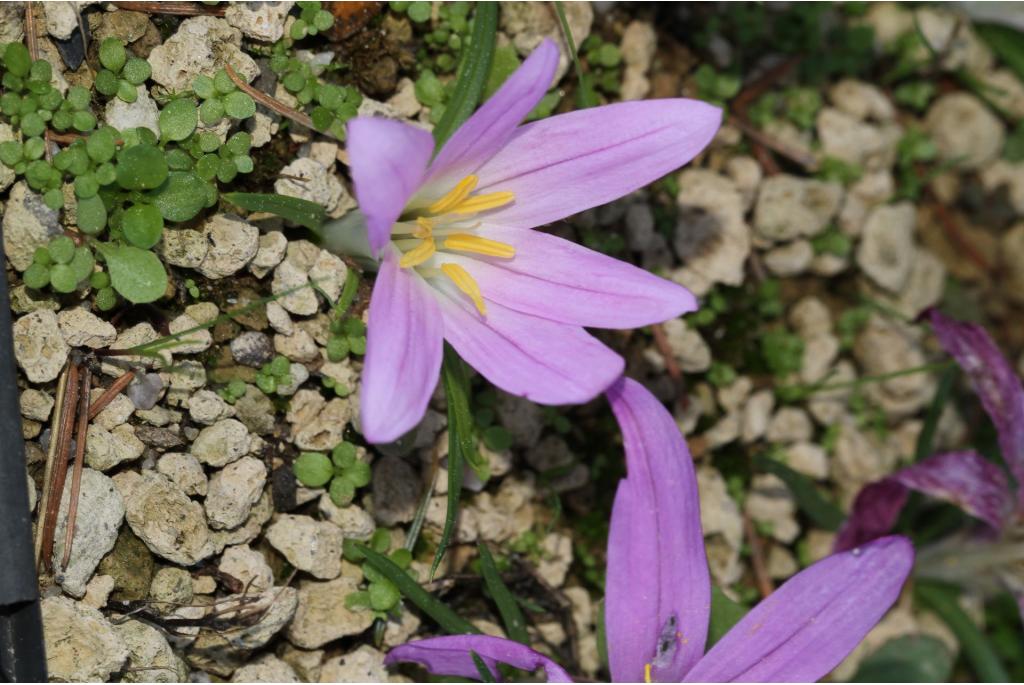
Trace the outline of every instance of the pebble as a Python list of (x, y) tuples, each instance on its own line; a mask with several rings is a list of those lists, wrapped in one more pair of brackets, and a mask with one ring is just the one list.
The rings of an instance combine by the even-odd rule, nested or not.
[(513, 445), (521, 447), (531, 447), (537, 443), (544, 428), (543, 410), (538, 405), (523, 398), (507, 394), (499, 390), (496, 409), (501, 425), (511, 434)]
[(880, 206), (872, 210), (864, 227), (862, 238), (856, 254), (857, 263), (867, 276), (877, 285), (891, 292), (899, 292), (905, 285), (912, 267), (916, 250), (914, 245), (915, 209), (909, 201), (892, 205)]
[[(7, 190), (13, 184), (17, 178), (17, 174), (13, 170), (0, 162), (0, 192)], [(18, 140), (18, 136), (14, 133), (14, 129), (8, 123), (0, 123), (0, 143)], [(2, 22), (3, 18), (0, 18), (0, 22)], [(20, 42), (20, 38), (18, 40), (14, 42)]]
[(830, 333), (832, 329), (831, 313), (823, 301), (814, 296), (804, 296), (791, 309), (789, 313), (789, 321), (801, 337), (806, 339), (819, 334)]
[(789, 446), (785, 450), (787, 465), (796, 471), (816, 480), (824, 480), (828, 478), (829, 472), (828, 456), (824, 448), (819, 445), (809, 442), (798, 442)]
[(731, 157), (726, 164), (726, 171), (730, 179), (734, 182), (742, 197), (744, 211), (752, 206), (763, 177), (762, 169), (756, 160), (752, 157), (740, 155)]
[(808, 240), (796, 240), (768, 251), (763, 257), (765, 266), (774, 276), (787, 277), (796, 276), (806, 271), (810, 266), (815, 256), (814, 249)]
[[(558, 46), (560, 54), (559, 62), (554, 77), (554, 83), (558, 83), (567, 72), (570, 65), (570, 54), (562, 33), (558, 20), (552, 7), (540, 3), (526, 2), (508, 2), (503, 5), (500, 26), (502, 30), (508, 36), (521, 57), (526, 57), (546, 38), (551, 39)], [(576, 45), (580, 45), (590, 34), (594, 17), (593, 9), (590, 2), (568, 3), (564, 8), (565, 19)]]
[(243, 587), (254, 590), (267, 590), (273, 587), (273, 572), (263, 554), (246, 545), (227, 546), (222, 555), (218, 567), (218, 571), (228, 575), (242, 583)]
[(233, 529), (244, 523), (263, 490), (267, 477), (266, 468), (260, 459), (246, 456), (229, 464), (215, 474), (210, 478), (208, 491), (205, 501), (205, 509), (210, 527), (214, 529)]
[(21, 391), (19, 399), (20, 411), (24, 417), (33, 420), (43, 422), (48, 420), (55, 401), (50, 395), (43, 391), (32, 388), (27, 388)]
[(79, 25), (77, 7), (79, 3), (71, 2), (47, 2), (42, 7), (45, 17), (46, 30), (50, 35), (59, 40), (67, 40)]
[(942, 159), (953, 162), (961, 168), (970, 170), (979, 169), (997, 158), (1003, 150), (1005, 138), (1005, 126), (993, 112), (975, 95), (961, 91), (943, 95), (935, 100), (927, 112), (924, 123), (927, 131), (933, 139)]
[[(109, 403), (93, 420), (93, 424), (105, 430), (111, 431), (126, 422), (136, 410), (135, 406), (126, 395), (118, 392)], [(102, 388), (94, 387), (90, 393), (90, 399), (93, 403), (106, 391)]]
[(422, 484), (418, 475), (405, 460), (394, 456), (384, 456), (373, 464), (372, 490), (374, 506), (373, 513), (378, 524), (387, 527), (409, 522), (413, 519), (419, 501)]
[(190, 499), (182, 489), (165, 476), (154, 471), (142, 471), (141, 474), (129, 471), (120, 473), (113, 479), (125, 502), (127, 520), (132, 530), (152, 552), (174, 563), (190, 566), (211, 555), (210, 533), (201, 505)]
[(160, 242), (154, 250), (167, 262), (172, 265), (192, 269), (199, 267), (203, 262), (209, 249), (207, 241), (203, 233), (192, 229), (175, 229), (165, 228)]
[[(676, 318), (665, 322), (663, 326), (669, 346), (682, 371), (689, 373), (698, 373), (708, 370), (711, 364), (711, 352), (709, 347), (697, 330), (688, 326), (682, 319)], [(664, 363), (658, 353), (659, 367), (663, 368)]]
[(883, 91), (871, 84), (846, 77), (829, 88), (828, 93), (829, 98), (837, 108), (859, 120), (872, 119), (879, 121), (889, 120), (895, 117), (895, 108)]
[(178, 657), (162, 633), (154, 627), (140, 621), (130, 620), (114, 625), (114, 630), (124, 643), (128, 650), (128, 657), (122, 682), (148, 682), (167, 683), (184, 682), (188, 680), (189, 670), (185, 663)]
[[(110, 478), (91, 468), (83, 468), (81, 476), (78, 504), (71, 555), (67, 566), (63, 567), (64, 548), (63, 544), (55, 544), (53, 552), (53, 564), (55, 569), (65, 569), (58, 572), (55, 579), (67, 594), (80, 599), (86, 594), (86, 586), (102, 558), (114, 547), (125, 512), (123, 500)], [(60, 505), (54, 539), (60, 541), (65, 540), (72, 484), (70, 477), (66, 483)]]
[(831, 157), (868, 170), (875, 170), (891, 167), (895, 160), (897, 143), (902, 135), (902, 128), (896, 123), (892, 122), (876, 125), (864, 122), (838, 109), (825, 106), (817, 115), (816, 126), (823, 154), (827, 157)]
[(784, 406), (777, 410), (769, 422), (765, 435), (766, 440), (773, 443), (792, 443), (802, 441), (809, 441), (813, 435), (813, 427), (810, 419), (806, 411), (798, 407), (788, 407)]
[(322, 205), (330, 217), (337, 218), (354, 208), (357, 203), (335, 174), (318, 162), (308, 157), (300, 157), (287, 165), (279, 172), (280, 176), (275, 182), (274, 189), (279, 194), (307, 200)]
[(558, 532), (550, 532), (540, 542), (541, 560), (537, 565), (536, 572), (538, 576), (548, 583), (550, 587), (561, 587), (564, 583), (573, 559), (573, 553), (572, 538), (568, 535)]
[(768, 178), (761, 184), (754, 212), (754, 226), (760, 236), (771, 241), (786, 241), (798, 238), (815, 236), (823, 231), (838, 210), (843, 197), (843, 189), (839, 183), (800, 178), (784, 174), (779, 174)]
[(799, 570), (799, 566), (794, 556), (787, 548), (777, 545), (772, 545), (768, 552), (765, 564), (769, 577), (775, 580), (784, 580), (795, 574)]
[(106, 575), (94, 575), (90, 581), (86, 584), (85, 594), (81, 601), (85, 604), (94, 608), (101, 609), (105, 607), (111, 594), (115, 588), (116, 582), (112, 576)]
[(750, 252), (750, 230), (744, 219), (745, 205), (739, 188), (733, 180), (708, 170), (688, 169), (679, 174), (680, 191), (675, 199), (680, 213), (674, 232), (673, 249), (685, 265), (671, 274), (673, 280), (685, 286), (698, 296), (706, 294), (715, 283), (737, 286), (743, 283), (745, 262)]
[(257, 253), (249, 264), (249, 270), (260, 279), (283, 260), (289, 244), (283, 233), (279, 231), (269, 231), (259, 236)]
[(253, 258), (258, 251), (259, 230), (236, 215), (230, 214), (218, 214), (207, 220), (203, 225), (202, 233), (209, 248), (201, 264), (197, 267), (198, 271), (208, 278), (215, 279), (225, 278), (244, 268)]
[(307, 421), (293, 425), (292, 440), (302, 450), (321, 451), (328, 451), (338, 444), (343, 439), (346, 426), (350, 423), (353, 415), (352, 403), (346, 398), (334, 398), (322, 406), (316, 414)]
[[(854, 346), (854, 356), (866, 375), (873, 376), (887, 374), (924, 365), (927, 361), (918, 343), (911, 337), (914, 333), (910, 328), (873, 314), (856, 339)], [(935, 381), (931, 374), (920, 373), (902, 376), (866, 385), (863, 392), (882, 408), (890, 418), (901, 418), (915, 413), (931, 401), (935, 387)]]
[(298, 683), (303, 682), (290, 665), (272, 654), (264, 654), (253, 661), (242, 666), (232, 674), (230, 682), (237, 683)]
[(750, 488), (744, 503), (745, 512), (755, 521), (769, 527), (771, 537), (785, 544), (791, 543), (799, 536), (800, 528), (796, 520), (796, 505), (793, 496), (783, 481), (773, 474), (758, 474), (753, 476)]
[(40, 602), (46, 653), (46, 664), (49, 677), (56, 681), (72, 682), (93, 681), (106, 682), (114, 672), (122, 668), (129, 656), (129, 650), (115, 628), (97, 609), (64, 597), (46, 597)]
[(251, 592), (219, 598), (217, 603), (218, 617), (241, 627), (218, 631), (203, 631), (195, 642), (190, 656), (202, 658), (205, 666), (211, 666), (225, 676), (248, 660), (248, 653), (265, 645), (292, 620), (295, 615), (298, 602), (298, 593), (294, 587), (274, 587), (263, 592)]
[(199, 461), (213, 467), (222, 467), (236, 460), (249, 451), (250, 441), (249, 431), (239, 420), (228, 418), (202, 429), (192, 445), (191, 452)]
[(168, 452), (160, 457), (157, 461), (156, 468), (157, 472), (162, 474), (172, 481), (188, 495), (193, 496), (205, 496), (208, 488), (208, 481), (202, 466), (198, 460), (191, 454), (185, 453)]
[(895, 465), (895, 459), (858, 428), (852, 419), (844, 418), (841, 422), (841, 428), (832, 459), (833, 479), (840, 492), (840, 500), (844, 507), (851, 505), (853, 499), (863, 486), (889, 475)]
[(326, 250), (320, 250), (319, 256), (308, 272), (310, 282), (326, 295), (330, 302), (336, 302), (340, 296), (347, 277), (348, 267), (338, 256)]
[(57, 315), (48, 310), (37, 310), (16, 320), (13, 325), (13, 341), (15, 358), (30, 382), (45, 383), (56, 379), (60, 374), (66, 362), (70, 350), (63, 337), (59, 328)]
[(743, 539), (743, 526), (741, 513), (735, 501), (729, 496), (725, 481), (717, 469), (709, 466), (704, 466), (697, 469), (697, 476), (702, 529), (707, 542), (709, 567), (712, 575), (719, 584), (729, 585), (737, 579), (742, 571), (739, 566), (739, 554)]
[(244, 396), (235, 402), (234, 406), (235, 414), (251, 433), (262, 435), (273, 432), (275, 428), (275, 408), (272, 401), (254, 386), (248, 385)]
[(328, 494), (324, 493), (318, 500), (318, 509), (324, 519), (339, 527), (346, 539), (364, 540), (369, 539), (375, 530), (376, 526), (373, 516), (355, 503), (344, 507), (339, 507), (333, 503)]
[(146, 446), (136, 437), (134, 427), (127, 424), (118, 426), (109, 431), (95, 424), (88, 425), (85, 453), (85, 463), (91, 467), (100, 471), (107, 471), (122, 463), (135, 460), (142, 456)]
[(230, 350), (235, 361), (243, 365), (257, 368), (270, 361), (273, 357), (274, 352), (271, 340), (266, 334), (258, 331), (245, 331), (233, 339), (230, 344)]
[(236, 408), (229, 404), (215, 392), (203, 389), (196, 392), (189, 398), (186, 404), (189, 411), (189, 415), (192, 420), (205, 425), (211, 425), (223, 419), (233, 417), (236, 412)]
[(187, 314), (181, 314), (173, 319), (169, 324), (169, 331), (171, 335), (184, 334), (175, 341), (173, 348), (175, 353), (186, 354), (193, 354), (205, 351), (212, 345), (212, 335), (209, 329), (194, 330), (201, 324)]
[(804, 348), (800, 373), (800, 377), (803, 382), (810, 384), (819, 382), (826, 378), (831, 367), (840, 352), (840, 342), (837, 337), (829, 333), (824, 333), (807, 338), (804, 342)]
[(320, 352), (315, 340), (306, 330), (299, 328), (291, 335), (276, 334), (273, 339), (274, 348), (275, 352), (282, 355), (295, 362), (310, 363), (320, 358)]
[(295, 568), (307, 572), (320, 579), (335, 579), (341, 572), (341, 556), (343, 537), (341, 530), (332, 523), (316, 520), (308, 516), (281, 514), (276, 517), (265, 532), (266, 541), (281, 553)]
[(372, 682), (387, 682), (390, 678), (384, 659), (384, 653), (368, 645), (363, 645), (343, 655), (326, 660), (321, 667), (321, 682), (343, 683)]
[(893, 307), (911, 319), (916, 318), (923, 311), (938, 304), (942, 297), (945, 288), (947, 272), (941, 260), (928, 250), (915, 251), (909, 275), (905, 284), (894, 303)]
[(77, 307), (72, 309), (62, 310), (57, 316), (58, 324), (67, 344), (72, 347), (87, 347), (95, 349), (109, 346), (114, 342), (117, 336), (117, 331), (111, 324), (101, 319), (82, 307)]
[(232, 530), (211, 530), (211, 537), (215, 550), (219, 552), (229, 545), (247, 544), (253, 541), (261, 534), (264, 524), (269, 521), (274, 512), (270, 490), (266, 489), (253, 507), (251, 513), (242, 526)]
[(277, 2), (257, 3), (248, 4), (242, 3), (229, 5), (224, 15), (225, 21), (231, 26), (240, 30), (246, 37), (262, 42), (273, 43), (281, 39), (284, 33), (285, 25), (285, 20), (294, 3), (290, 1), (281, 1)]
[(398, 82), (396, 87), (395, 94), (389, 98), (385, 104), (391, 108), (398, 114), (400, 118), (411, 119), (415, 118), (422, 110), (422, 106), (415, 94), (415, 84), (409, 77), (402, 77)]
[(365, 608), (348, 609), (345, 599), (348, 595), (359, 590), (359, 578), (347, 573), (329, 582), (299, 581), (298, 606), (294, 618), (287, 630), (287, 639), (296, 646), (305, 649), (314, 649), (340, 638), (360, 634), (370, 627), (374, 619), (373, 613)]
[[(152, 99), (146, 86), (141, 85), (136, 88), (136, 101), (128, 103), (116, 97), (109, 100), (104, 111), (104, 120), (108, 125), (121, 131), (137, 128), (147, 128), (159, 137), (159, 110), (156, 102)], [(190, 85), (186, 90), (191, 89)]]
[(742, 419), (741, 436), (742, 442), (749, 444), (761, 438), (766, 432), (775, 402), (775, 398), (772, 389), (763, 389), (752, 394), (744, 406)]
[(266, 310), (269, 325), (278, 333), (285, 335), (289, 335), (293, 334), (295, 329), (294, 324), (288, 312), (276, 301), (267, 303)]
[(148, 58), (152, 68), (152, 80), (171, 92), (190, 91), (195, 77), (200, 74), (213, 77), (218, 69), (230, 64), (243, 80), (250, 83), (260, 72), (254, 60), (241, 50), (241, 32), (222, 19), (210, 16), (199, 16), (186, 19), (179, 25), (176, 33), (152, 50)]

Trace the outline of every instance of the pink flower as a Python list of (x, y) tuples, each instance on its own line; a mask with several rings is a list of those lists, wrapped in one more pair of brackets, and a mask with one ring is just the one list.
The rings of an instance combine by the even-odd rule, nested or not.
[(556, 46), (546, 40), (484, 105), (433, 155), (434, 142), (427, 132), (407, 124), (380, 118), (357, 118), (348, 125), (348, 146), (356, 195), (366, 219), (369, 247), (381, 264), (371, 299), (361, 396), (362, 432), (371, 443), (396, 440), (420, 421), (437, 381), (445, 340), (473, 367), (502, 390), (546, 405), (588, 402), (611, 385), (623, 372), (623, 359), (587, 333), (583, 328), (633, 328), (672, 318), (695, 308), (695, 299), (686, 289), (633, 266), (533, 229), (625, 195), (684, 165), (710, 142), (721, 122), (721, 110), (698, 101), (679, 99), (628, 102), (569, 113), (518, 126), (550, 87), (559, 57)]

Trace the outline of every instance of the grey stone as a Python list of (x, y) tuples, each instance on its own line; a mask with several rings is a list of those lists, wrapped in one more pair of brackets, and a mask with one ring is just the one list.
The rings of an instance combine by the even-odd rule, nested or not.
[(11, 190), (3, 212), (2, 226), (4, 251), (7, 258), (16, 270), (24, 271), (32, 264), (34, 252), (38, 248), (44, 246), (54, 237), (62, 233), (59, 221), (59, 212), (46, 206), (40, 196), (32, 192), (24, 181), (15, 184)]
[(42, 600), (41, 605), (44, 639), (46, 647), (46, 662), (48, 674), (51, 679), (64, 682), (107, 681), (112, 673), (120, 670), (129, 656), (129, 650), (110, 622), (96, 609), (64, 597), (49, 597)]
[(45, 383), (54, 380), (61, 372), (66, 362), (70, 350), (59, 329), (57, 316), (51, 311), (37, 310), (18, 319), (13, 325), (13, 341), (15, 358), (30, 382)]
[(132, 530), (152, 552), (175, 563), (190, 566), (213, 554), (210, 536), (202, 506), (188, 497), (183, 490), (165, 476), (153, 471), (143, 471), (141, 475), (133, 472), (121, 472), (114, 480), (125, 501), (127, 520)]
[(343, 535), (340, 528), (329, 522), (317, 521), (307, 516), (281, 514), (277, 516), (265, 532), (265, 539), (286, 558), (296, 568), (309, 573), (318, 578), (329, 579), (337, 577), (341, 572), (341, 558)]
[(253, 506), (259, 498), (266, 482), (266, 468), (261, 461), (253, 457), (243, 457), (226, 466), (211, 477), (205, 502), (205, 508), (210, 527), (216, 529), (231, 529), (236, 528), (245, 522)]
[[(58, 570), (55, 579), (68, 594), (80, 599), (86, 594), (86, 586), (100, 561), (114, 546), (125, 512), (124, 503), (112, 480), (101, 473), (90, 468), (83, 468), (81, 477), (77, 511), (70, 558), (67, 566), (63, 567), (64, 545), (56, 544), (53, 553), (53, 566)], [(66, 535), (72, 480), (69, 474), (61, 500), (54, 540), (63, 541)]]

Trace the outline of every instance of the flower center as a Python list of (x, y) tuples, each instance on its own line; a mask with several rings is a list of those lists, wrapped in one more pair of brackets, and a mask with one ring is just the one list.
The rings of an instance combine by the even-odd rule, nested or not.
[(445, 276), (472, 300), (481, 315), (486, 315), (486, 308), (478, 284), (463, 266), (451, 262), (439, 261), (434, 269), (423, 266), (441, 251), (459, 252), (506, 259), (514, 258), (515, 248), (511, 245), (479, 236), (473, 233), (481, 224), (469, 222), (476, 214), (505, 206), (514, 200), (514, 193), (503, 191), (473, 195), (479, 179), (476, 175), (469, 175), (460, 181), (447, 193), (426, 207), (407, 212), (392, 228), (392, 241), (403, 254), (399, 263), (402, 268), (418, 268), (425, 277)]

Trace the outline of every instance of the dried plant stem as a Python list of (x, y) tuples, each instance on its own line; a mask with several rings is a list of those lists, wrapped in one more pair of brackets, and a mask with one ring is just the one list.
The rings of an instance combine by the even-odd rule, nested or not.
[[(44, 472), (44, 489), (38, 511), (42, 514), (48, 510), (51, 497), (51, 485), (54, 471), (57, 442), (55, 438), (59, 431), (60, 421), (62, 416), (64, 397), (70, 370), (66, 367), (59, 378), (55, 396), (56, 400), (52, 413), (50, 429), (51, 433)], [(40, 565), (43, 533), (43, 525), (38, 525), (35, 540), (35, 553), (37, 568)]]
[(685, 381), (670, 345), (664, 327), (662, 323), (656, 323), (651, 326), (656, 348), (663, 360), (667, 372), (677, 389), (677, 403), (681, 411), (687, 410), (688, 399), (685, 389)]
[(75, 433), (76, 437), (76, 447), (68, 514), (65, 529), (64, 549), (61, 568), (65, 570), (69, 562), (72, 549), (80, 491), (81, 479), (83, 469), (89, 419), (89, 401), (91, 386), (91, 374), (88, 369), (84, 369), (80, 386), (78, 408), (78, 420)]
[(805, 171), (815, 171), (818, 167), (818, 162), (814, 157), (792, 147), (760, 130), (740, 116), (733, 114), (728, 120), (735, 125), (756, 144), (773, 151), (800, 165)]
[(75, 407), (74, 394), (78, 386), (79, 372), (79, 365), (72, 360), (69, 367), (59, 420), (55, 423), (59, 428), (59, 432), (51, 434), (51, 441), (56, 443), (53, 468), (47, 487), (48, 493), (47, 506), (44, 512), (41, 547), (40, 551), (43, 568), (48, 572), (52, 571), (52, 557), (56, 524), (68, 469), (67, 451), (74, 426)]
[(152, 14), (163, 14), (183, 16), (193, 16), (204, 15), (223, 16), (226, 11), (226, 5), (218, 4), (216, 7), (197, 2), (175, 2), (139, 1), (137, 2), (117, 2), (111, 3), (120, 9)]
[(134, 370), (128, 370), (121, 376), (114, 380), (111, 384), (96, 400), (91, 402), (88, 406), (88, 420), (90, 421), (96, 417), (116, 396), (121, 391), (132, 381), (135, 376)]
[(743, 520), (744, 531), (751, 551), (751, 562), (755, 583), (762, 598), (769, 596), (774, 590), (774, 586), (768, 573), (767, 573), (762, 543), (749, 516), (744, 513)]

